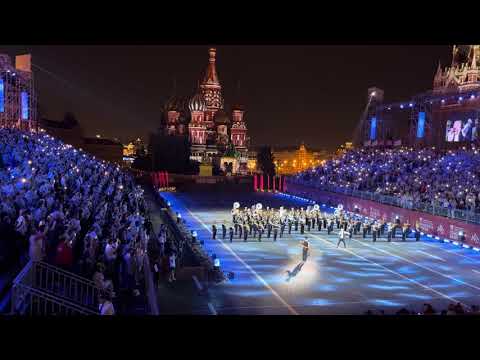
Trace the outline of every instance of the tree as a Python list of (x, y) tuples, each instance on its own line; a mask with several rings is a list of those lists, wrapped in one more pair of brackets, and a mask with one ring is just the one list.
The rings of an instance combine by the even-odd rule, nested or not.
[(264, 146), (260, 148), (260, 149), (257, 156), (257, 162), (259, 167), (262, 171), (263, 173), (274, 177), (275, 173), (274, 157), (270, 146)]

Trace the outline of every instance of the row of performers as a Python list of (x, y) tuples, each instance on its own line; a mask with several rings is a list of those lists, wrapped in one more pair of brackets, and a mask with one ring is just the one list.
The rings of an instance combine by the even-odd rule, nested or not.
[[(279, 210), (268, 208), (263, 211), (260, 203), (254, 207), (241, 209), (234, 205), (232, 212), (232, 224), (228, 230), (230, 241), (236, 236), (246, 242), (250, 236), (261, 241), (264, 234), (269, 238), (273, 235), (273, 241), (277, 240), (278, 235), (282, 238), (286, 229), (290, 235), (293, 231), (304, 234), (316, 229), (320, 231), (324, 230), (330, 235), (335, 229), (343, 229), (350, 238), (354, 235), (362, 234), (363, 239), (371, 235), (374, 242), (379, 238), (386, 235), (388, 242), (392, 240), (400, 229), (403, 242), (412, 233), (412, 227), (408, 222), (403, 224), (397, 219), (394, 223), (390, 222), (370, 220), (355, 214), (347, 214), (339, 207), (333, 215), (321, 212), (317, 204), (313, 207), (285, 210), (282, 206)], [(418, 222), (415, 227), (415, 241), (420, 240), (420, 230)], [(222, 239), (227, 237), (227, 226), (222, 223)], [(215, 240), (218, 229), (214, 223), (212, 227), (212, 235)]]

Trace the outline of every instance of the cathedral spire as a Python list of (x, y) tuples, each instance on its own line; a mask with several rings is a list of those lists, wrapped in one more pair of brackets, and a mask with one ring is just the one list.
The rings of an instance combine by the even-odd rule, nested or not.
[(477, 53), (478, 49), (476, 49), (480, 46), (476, 45), (472, 45), (474, 46), (471, 46), (472, 55), (471, 66), (472, 69), (477, 69)]
[(208, 63), (206, 74), (204, 79), (203, 84), (207, 85), (220, 85), (216, 69), (216, 49), (214, 48), (210, 48), (209, 51), (209, 65)]

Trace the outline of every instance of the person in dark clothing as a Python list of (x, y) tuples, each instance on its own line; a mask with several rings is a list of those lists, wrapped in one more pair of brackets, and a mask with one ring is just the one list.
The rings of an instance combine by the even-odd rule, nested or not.
[(0, 245), (2, 248), (0, 251), (0, 269), (6, 269), (11, 266), (18, 263), (20, 259), (20, 245), (19, 247), (20, 240), (18, 237), (18, 233), (14, 230), (13, 225), (8, 215), (5, 213), (1, 215), (0, 230), (1, 237), (3, 238), (3, 241), (0, 241)]
[(239, 239), (243, 238), (242, 237), (242, 233), (245, 225), (239, 225), (238, 229)]
[(244, 242), (247, 242), (248, 234), (248, 227), (246, 224), (244, 227), (244, 235), (243, 233), (244, 237)]
[(305, 238), (305, 239), (302, 243), (302, 261), (305, 262), (307, 261), (309, 249), (309, 243), (307, 238)]
[(292, 221), (290, 220), (288, 220), (288, 232), (289, 236), (291, 234), (292, 226)]
[(295, 226), (294, 230), (297, 231), (298, 231), (298, 226), (299, 222), (298, 219), (295, 219), (294, 226), (295, 224)]
[(331, 220), (328, 228), (328, 232), (329, 236), (333, 231), (334, 227), (334, 222), (335, 221)]
[(421, 237), (420, 230), (419, 228), (416, 228), (415, 233), (415, 240), (418, 241), (420, 240), (420, 235)]
[(234, 230), (231, 226), (229, 229), (229, 234), (230, 242), (233, 242)]
[(267, 227), (267, 238), (270, 238), (272, 229), (272, 224), (268, 224)]
[(222, 224), (222, 238), (224, 239), (226, 238), (226, 234), (227, 230), (225, 224)]
[(285, 227), (285, 223), (283, 222), (281, 223), (280, 232), (280, 238), (282, 238), (284, 233)]
[(276, 226), (273, 231), (273, 240), (276, 241), (277, 239), (278, 232), (278, 228)]
[(216, 237), (217, 229), (214, 223), (212, 226), (212, 239), (214, 239), (215, 241)]

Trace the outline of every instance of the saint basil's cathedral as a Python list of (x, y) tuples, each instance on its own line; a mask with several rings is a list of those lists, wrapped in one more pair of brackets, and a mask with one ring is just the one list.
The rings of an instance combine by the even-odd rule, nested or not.
[(163, 115), (162, 126), (164, 135), (179, 136), (188, 136), (191, 146), (191, 159), (204, 164), (218, 165), (223, 169), (225, 162), (232, 163), (233, 173), (247, 173), (248, 145), (247, 128), (244, 119), (244, 107), (238, 103), (232, 106), (228, 113), (225, 109), (221, 86), (216, 69), (216, 49), (209, 48), (209, 62), (203, 79), (196, 90), (194, 95), (190, 97), (181, 97), (174, 95), (165, 103)]

